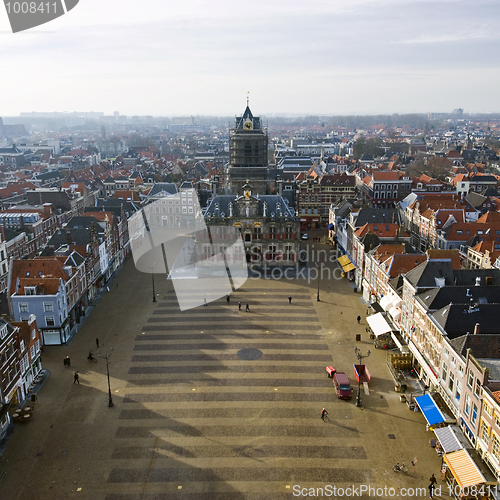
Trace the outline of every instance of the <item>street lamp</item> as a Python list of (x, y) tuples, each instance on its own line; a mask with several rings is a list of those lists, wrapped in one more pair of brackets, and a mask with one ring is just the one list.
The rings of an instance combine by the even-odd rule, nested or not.
[[(358, 407), (362, 407), (361, 396), (361, 378), (362, 374), (360, 369), (357, 370), (358, 374), (358, 387), (356, 401), (356, 406)], [(355, 346), (354, 350), (359, 362), (358, 366), (362, 365), (362, 359), (369, 356), (371, 353), (369, 349), (366, 354), (367, 355), (362, 355), (361, 350)]]
[(320, 269), (318, 265), (317, 264), (318, 274), (317, 292), (317, 294), (316, 301), (320, 301), (319, 287), (320, 283)]
[(154, 281), (154, 271), (155, 263), (153, 263), (152, 268), (152, 282), (153, 298), (153, 302), (156, 302), (155, 286)]
[[(109, 365), (109, 359), (113, 351), (113, 348), (111, 348), (109, 353), (108, 353), (103, 357), (106, 361), (107, 376), (108, 386), (108, 399), (109, 397), (108, 403), (108, 407), (113, 407), (114, 405), (112, 398), (112, 396), (110, 386)], [(101, 357), (100, 353), (98, 351), (98, 356)]]

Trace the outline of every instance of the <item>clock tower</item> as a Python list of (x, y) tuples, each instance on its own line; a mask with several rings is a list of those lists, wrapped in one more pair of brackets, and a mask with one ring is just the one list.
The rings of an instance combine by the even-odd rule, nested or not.
[(268, 156), (268, 139), (267, 130), (262, 127), (260, 118), (253, 115), (249, 107), (247, 98), (247, 106), (242, 116), (235, 118), (235, 127), (229, 130), (229, 164), (226, 170), (226, 194), (241, 194), (243, 185), (250, 181), (256, 194), (267, 194), (269, 179)]

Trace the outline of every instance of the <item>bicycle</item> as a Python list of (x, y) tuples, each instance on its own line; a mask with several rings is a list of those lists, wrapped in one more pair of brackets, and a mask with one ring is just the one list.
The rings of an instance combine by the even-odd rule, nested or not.
[(91, 351), (87, 357), (87, 359), (89, 362), (93, 362), (97, 363), (97, 359), (93, 354)]
[(402, 471), (402, 472), (406, 474), (408, 472), (408, 468), (403, 461), (400, 466), (398, 462), (394, 465), (393, 466), (393, 471), (396, 472)]

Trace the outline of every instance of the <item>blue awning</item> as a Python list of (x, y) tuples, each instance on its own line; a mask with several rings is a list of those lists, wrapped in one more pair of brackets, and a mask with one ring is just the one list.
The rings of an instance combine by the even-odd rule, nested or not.
[(441, 412), (432, 398), (430, 394), (426, 394), (415, 398), (416, 403), (419, 407), (424, 415), (429, 425), (433, 425), (444, 422), (445, 418)]

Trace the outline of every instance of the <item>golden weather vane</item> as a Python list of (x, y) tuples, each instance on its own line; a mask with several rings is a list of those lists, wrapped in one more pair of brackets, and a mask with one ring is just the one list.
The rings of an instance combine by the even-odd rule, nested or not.
[(247, 107), (249, 104), (249, 91), (247, 91)]

